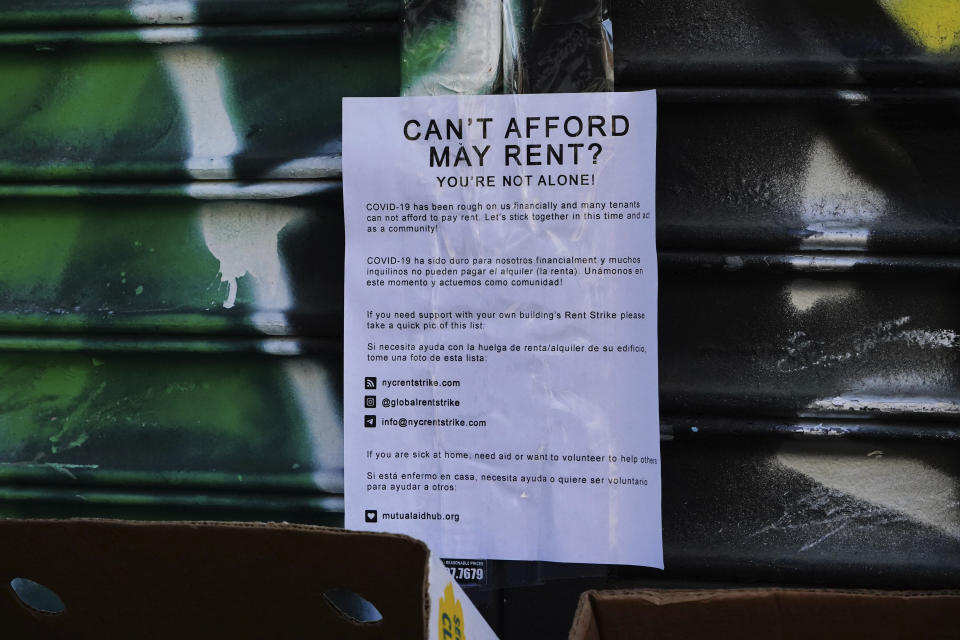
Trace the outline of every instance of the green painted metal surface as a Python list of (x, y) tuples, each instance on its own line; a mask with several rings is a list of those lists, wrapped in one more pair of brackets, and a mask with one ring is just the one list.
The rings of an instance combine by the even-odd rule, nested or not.
[[(240, 503), (248, 501), (244, 494), (291, 493), (337, 511), (341, 503), (336, 494), (342, 491), (342, 434), (340, 427), (339, 357), (334, 349), (304, 341), (271, 346), (271, 340), (181, 340), (46, 338), (26, 336), (0, 339), (0, 487), (7, 487), (11, 505), (34, 492), (81, 495), (90, 490), (101, 497), (113, 493), (136, 505), (136, 494), (162, 491), (217, 492), (225, 505), (233, 492)], [(75, 514), (84, 515), (83, 500), (78, 500)], [(277, 351), (298, 355), (278, 356)]]
[(110, 30), (0, 31), (0, 181), (130, 179), (298, 179), (339, 176), (341, 96), (396, 95), (399, 83), (399, 28), (385, 23), (332, 23), (306, 26), (170, 27)]
[[(8, 479), (53, 472), (90, 479), (90, 472), (106, 481), (110, 473), (127, 483), (129, 474), (156, 473), (166, 482), (195, 476), (202, 484), (231, 482), (234, 476), (248, 474), (266, 486), (316, 487), (338, 492), (342, 459), (338, 412), (340, 407), (335, 371), (340, 367), (336, 352), (303, 340), (272, 347), (269, 340), (233, 340), (153, 341), (141, 338), (124, 340), (49, 339), (25, 336), (0, 340), (0, 477)], [(270, 351), (286, 351), (297, 355), (277, 356)]]
[(342, 252), (317, 249), (330, 234), (342, 232), (338, 182), (249, 183), (7, 185), (0, 188), (0, 330), (0, 486), (9, 488), (1, 501), (0, 514), (158, 516), (283, 519), (298, 511), (300, 520), (330, 520), (318, 512), (341, 510), (342, 441), (337, 346), (301, 336), (339, 332), (343, 291), (321, 275), (339, 268)]
[(257, 0), (6, 0), (0, 8), (0, 27), (86, 25), (105, 26), (147, 24), (193, 24), (250, 22), (263, 24), (290, 21), (351, 21), (395, 19), (400, 11), (395, 0), (287, 0), (270, 3)]
[(156, 489), (135, 486), (125, 489), (100, 489), (95, 487), (51, 485), (0, 486), (0, 517), (27, 518), (58, 518), (89, 517), (163, 521), (186, 520), (266, 521), (288, 521), (329, 526), (343, 526), (341, 497), (288, 492), (257, 492), (235, 487), (228, 491), (207, 491), (197, 488), (185, 490)]
[(0, 331), (69, 331), (293, 335), (338, 333), (341, 328), (342, 289), (338, 279), (322, 277), (340, 270), (343, 251), (323, 240), (342, 231), (341, 198), (338, 182), (303, 182), (250, 185), (225, 184), (0, 186), (3, 232), (0, 236)]
[(275, 5), (214, 0), (187, 2), (51, 1), (5, 3), (0, 9), (0, 516), (103, 516), (149, 518), (287, 519), (338, 525), (342, 510), (342, 422), (338, 336), (342, 330), (342, 243), (342, 206), (339, 180), (341, 96), (396, 95), (399, 89), (399, 30), (394, 3), (297, 1)]

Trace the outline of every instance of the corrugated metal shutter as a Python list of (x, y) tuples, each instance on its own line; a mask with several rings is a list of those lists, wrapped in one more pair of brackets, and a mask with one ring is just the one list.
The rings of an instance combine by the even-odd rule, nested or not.
[(399, 10), (393, 2), (195, 2), (191, 1), (7, 2), (0, 10), (0, 426), (0, 487), (3, 515), (104, 515), (136, 517), (294, 519), (335, 524), (342, 521), (342, 446), (341, 407), (342, 211), (340, 191), (340, 98), (345, 95), (390, 95), (399, 92)]
[[(506, 581), (548, 585), (479, 594), (508, 633), (558, 634), (570, 621), (528, 615), (537, 608), (570, 609), (583, 587), (638, 584), (761, 583), (932, 588), (960, 586), (960, 373), (958, 92), (960, 9), (952, 2), (898, 0), (621, 2), (613, 7), (618, 90), (659, 89), (658, 238), (661, 261), (661, 373), (666, 571), (512, 564), (496, 569)], [(341, 346), (342, 227), (339, 182), (340, 96), (396, 94), (399, 90), (399, 7), (393, 2), (13, 1), (0, 11), (0, 515), (263, 518), (339, 523), (342, 509)]]
[(960, 75), (960, 5), (954, 2), (722, 0), (678, 2), (618, 2), (613, 5), (617, 90), (656, 88), (659, 94), (657, 207), (660, 262), (660, 329), (664, 536), (666, 572), (633, 568), (598, 568), (591, 579), (585, 567), (539, 566), (512, 573), (532, 586), (505, 590), (501, 626), (510, 635), (561, 636), (569, 617), (550, 625), (550, 616), (529, 613), (567, 610), (585, 588), (764, 584), (896, 588), (957, 588), (960, 584), (960, 261), (958, 82)]

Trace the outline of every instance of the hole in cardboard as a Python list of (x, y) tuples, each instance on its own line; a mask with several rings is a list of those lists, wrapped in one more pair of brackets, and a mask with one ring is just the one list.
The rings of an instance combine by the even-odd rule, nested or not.
[(16, 595), (24, 605), (36, 611), (47, 614), (60, 614), (66, 611), (65, 605), (59, 596), (52, 590), (34, 581), (19, 577), (11, 580), (10, 585)]
[(382, 615), (372, 603), (354, 592), (345, 589), (335, 588), (325, 592), (324, 597), (338, 613), (352, 621), (364, 623), (374, 623), (382, 620)]

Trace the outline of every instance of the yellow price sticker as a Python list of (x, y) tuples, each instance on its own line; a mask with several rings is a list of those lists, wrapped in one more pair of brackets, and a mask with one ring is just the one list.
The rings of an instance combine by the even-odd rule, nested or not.
[(453, 583), (451, 582), (446, 587), (443, 595), (440, 599), (438, 609), (438, 640), (466, 640), (462, 603), (455, 598)]

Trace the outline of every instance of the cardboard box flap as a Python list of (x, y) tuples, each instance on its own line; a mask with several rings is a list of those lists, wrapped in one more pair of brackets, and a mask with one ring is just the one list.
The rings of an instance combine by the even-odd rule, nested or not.
[(698, 591), (681, 590), (595, 591), (583, 593), (570, 636), (570, 640), (602, 640), (655, 638), (659, 640), (687, 640), (695, 638), (757, 640), (775, 638), (786, 640), (841, 638), (869, 638), (873, 640), (900, 638), (960, 638), (960, 594), (952, 592), (895, 592), (785, 589), (729, 589)]
[[(424, 638), (426, 633), (428, 550), (424, 544), (409, 537), (292, 525), (197, 523), (143, 523), (100, 521), (0, 521), (0, 617), (6, 638), (183, 638), (206, 637), (257, 638), (315, 636), (343, 639)], [(43, 613), (25, 605), (10, 584), (16, 578), (30, 580), (53, 590), (67, 608), (62, 614)], [(377, 622), (359, 622), (345, 617), (324, 595), (334, 589), (333, 598), (357, 593), (374, 606), (383, 618)]]

